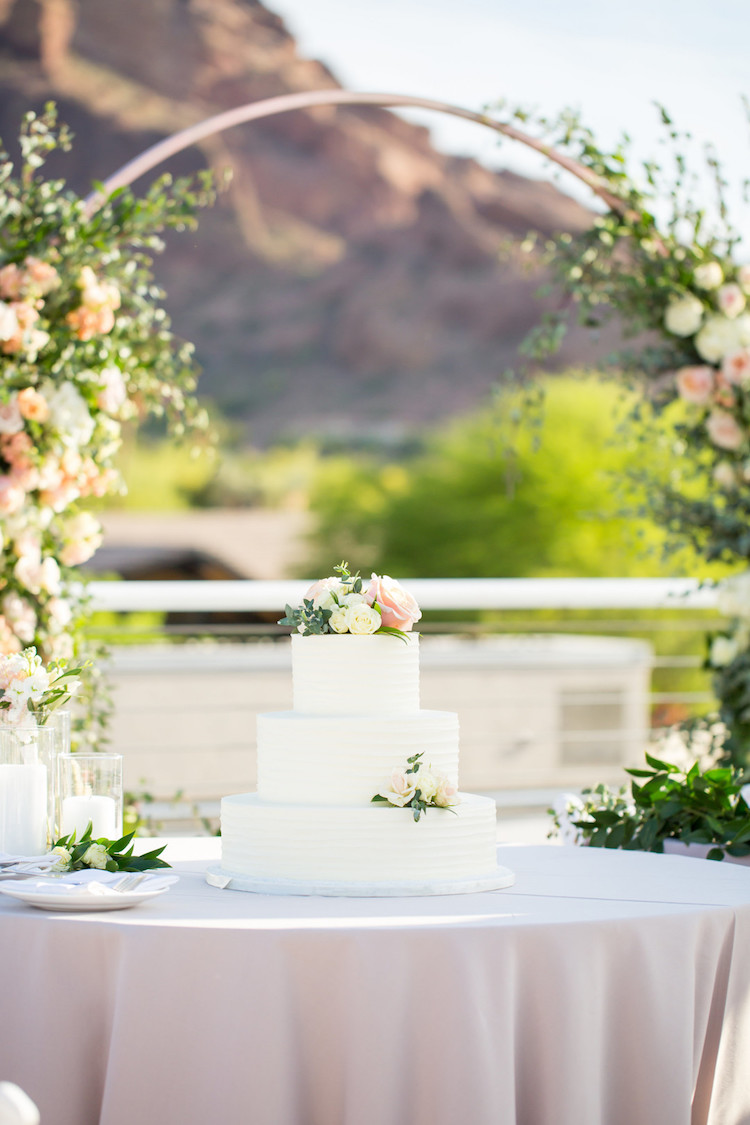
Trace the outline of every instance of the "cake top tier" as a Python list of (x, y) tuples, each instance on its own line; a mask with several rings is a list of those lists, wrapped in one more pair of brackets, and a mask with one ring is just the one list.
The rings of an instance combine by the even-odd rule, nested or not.
[(293, 706), (295, 711), (310, 714), (381, 716), (411, 713), (419, 709), (419, 635), (409, 632), (402, 638), (386, 634), (364, 635), (292, 635)]
[(335, 574), (312, 584), (297, 607), (287, 605), (285, 617), (278, 623), (293, 626), (302, 636), (339, 635), (348, 634), (362, 636), (387, 633), (395, 633), (404, 637), (422, 616), (416, 601), (400, 584), (389, 576), (372, 574), (369, 580), (350, 572), (346, 563), (341, 563), (335, 569)]

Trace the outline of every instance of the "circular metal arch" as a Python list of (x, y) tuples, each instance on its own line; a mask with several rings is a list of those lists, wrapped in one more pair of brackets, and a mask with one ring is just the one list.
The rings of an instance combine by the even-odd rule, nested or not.
[(626, 212), (626, 203), (609, 190), (601, 177), (571, 157), (559, 152), (544, 142), (508, 124), (498, 121), (487, 115), (439, 101), (408, 95), (381, 93), (362, 93), (336, 88), (281, 95), (246, 104), (210, 117), (157, 143), (123, 166), (103, 183), (101, 190), (91, 193), (85, 200), (88, 213), (93, 214), (116, 188), (127, 186), (168, 158), (202, 139), (240, 124), (291, 111), (329, 105), (375, 106), (380, 108), (407, 107), (431, 110), (475, 122), (535, 150), (585, 183), (610, 209), (622, 214)]

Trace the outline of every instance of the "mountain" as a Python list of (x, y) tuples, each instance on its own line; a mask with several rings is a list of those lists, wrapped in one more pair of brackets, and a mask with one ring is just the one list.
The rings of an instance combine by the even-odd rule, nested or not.
[[(381, 109), (327, 107), (300, 111), (232, 129), (173, 159), (167, 167), (178, 174), (207, 165), (234, 168), (233, 185), (215, 209), (203, 215), (197, 233), (171, 236), (157, 270), (177, 332), (194, 341), (204, 370), (200, 389), (233, 417), (245, 421), (255, 441), (313, 431), (349, 436), (402, 434), (411, 427), (472, 408), (485, 396), (501, 372), (517, 361), (516, 347), (541, 310), (533, 295), (541, 279), (520, 253), (519, 240), (529, 229), (582, 231), (592, 214), (550, 184), (484, 168), (472, 160), (441, 154), (431, 144), (429, 132)], [(325, 64), (301, 57), (281, 18), (253, 0), (0, 0), (0, 136), (10, 145), (23, 112), (53, 98), (78, 140), (60, 169), (74, 188), (84, 192), (155, 141), (217, 112), (279, 93), (338, 87)], [(589, 342), (574, 332), (558, 360), (561, 366), (593, 357)]]

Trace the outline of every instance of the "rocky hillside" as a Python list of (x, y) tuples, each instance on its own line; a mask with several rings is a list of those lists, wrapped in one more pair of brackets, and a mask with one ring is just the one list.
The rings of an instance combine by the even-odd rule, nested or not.
[[(516, 346), (539, 312), (532, 295), (540, 279), (527, 273), (511, 243), (529, 230), (581, 229), (591, 218), (585, 210), (550, 185), (487, 170), (472, 160), (446, 156), (433, 149), (428, 132), (384, 110), (326, 108), (289, 114), (231, 130), (169, 163), (170, 171), (232, 164), (233, 186), (214, 211), (204, 216), (198, 233), (174, 237), (158, 267), (178, 332), (195, 341), (204, 371), (202, 389), (235, 417), (245, 418), (255, 440), (319, 429), (343, 435), (391, 434), (474, 406), (515, 358)], [(54, 97), (78, 138), (63, 172), (78, 190), (104, 178), (155, 140), (222, 110), (271, 95), (339, 85), (323, 63), (302, 58), (281, 19), (255, 0), (0, 0), (0, 135), (10, 143), (24, 111)], [(561, 363), (584, 357), (586, 343), (574, 334)]]

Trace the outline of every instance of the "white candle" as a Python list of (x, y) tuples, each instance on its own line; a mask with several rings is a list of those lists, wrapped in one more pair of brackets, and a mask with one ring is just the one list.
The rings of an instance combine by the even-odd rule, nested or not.
[(66, 836), (75, 831), (78, 840), (92, 821), (92, 835), (94, 839), (102, 837), (112, 840), (119, 838), (122, 832), (117, 823), (117, 806), (114, 798), (103, 795), (66, 796), (62, 802), (61, 825), (61, 835)]
[(39, 856), (47, 850), (47, 769), (41, 762), (27, 765), (1, 763), (0, 768), (0, 851), (19, 856)]

